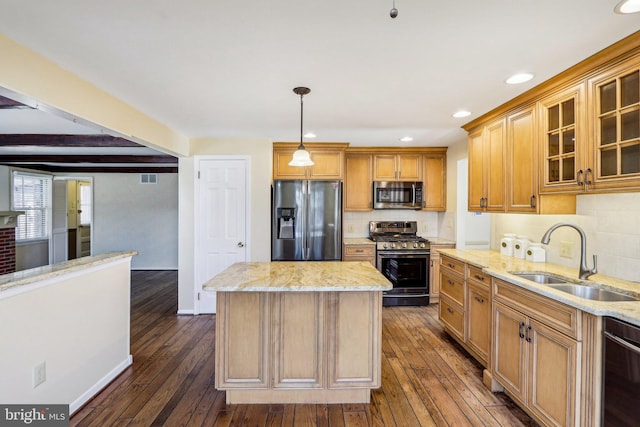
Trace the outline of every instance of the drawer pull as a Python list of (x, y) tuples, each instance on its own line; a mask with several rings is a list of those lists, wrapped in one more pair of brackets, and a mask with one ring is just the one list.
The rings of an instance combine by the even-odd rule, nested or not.
[(447, 264), (449, 268), (455, 269), (455, 265), (450, 263)]
[(483, 276), (481, 276), (477, 274), (473, 276), (475, 277), (474, 278), (478, 279), (476, 280), (484, 281), (485, 279), (485, 277)]
[(365, 251), (362, 249), (357, 249), (353, 252), (359, 253), (363, 253)]
[(484, 299), (480, 297), (476, 296), (473, 298), (480, 303), (484, 303)]
[(452, 286), (456, 285), (454, 284), (456, 283), (451, 280), (447, 280), (447, 283)]
[(527, 326), (526, 333), (526, 341), (530, 343), (531, 342), (530, 331), (532, 330), (531, 326)]
[(448, 307), (447, 306), (447, 310), (450, 314), (454, 314), (454, 310), (452, 308)]

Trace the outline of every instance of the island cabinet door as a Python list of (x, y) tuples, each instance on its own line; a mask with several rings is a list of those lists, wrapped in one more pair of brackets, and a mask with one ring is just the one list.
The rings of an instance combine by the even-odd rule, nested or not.
[(324, 386), (323, 375), (324, 359), (324, 308), (325, 294), (321, 292), (286, 292), (272, 294), (272, 308), (273, 388), (320, 388)]
[(381, 330), (382, 292), (330, 292), (329, 296), (327, 315), (328, 370), (329, 388), (364, 387), (380, 387), (381, 341)]
[(269, 294), (253, 292), (217, 292), (216, 334), (216, 350), (215, 354), (216, 366), (215, 384), (217, 389), (240, 388), (267, 388), (269, 384), (269, 355), (270, 329)]

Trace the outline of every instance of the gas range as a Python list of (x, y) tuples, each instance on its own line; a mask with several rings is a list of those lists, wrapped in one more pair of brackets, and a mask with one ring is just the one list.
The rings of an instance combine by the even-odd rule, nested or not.
[(427, 239), (417, 236), (417, 221), (371, 221), (369, 225), (369, 238), (376, 242), (376, 247), (378, 251), (391, 250), (425, 251), (430, 249), (430, 244)]

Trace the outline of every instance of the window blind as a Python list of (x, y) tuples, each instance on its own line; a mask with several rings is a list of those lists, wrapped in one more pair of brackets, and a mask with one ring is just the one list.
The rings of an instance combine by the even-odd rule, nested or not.
[(30, 174), (14, 171), (13, 176), (13, 210), (25, 211), (25, 215), (18, 216), (16, 231), (16, 240), (44, 239), (48, 238), (49, 211), (51, 206), (51, 177), (44, 175)]

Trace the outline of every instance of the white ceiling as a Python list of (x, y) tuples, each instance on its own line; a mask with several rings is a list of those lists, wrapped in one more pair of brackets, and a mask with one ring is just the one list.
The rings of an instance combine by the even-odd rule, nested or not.
[[(466, 138), (460, 126), (624, 37), (640, 29), (640, 14), (623, 16), (612, 13), (618, 0), (396, 0), (398, 18), (388, 17), (393, 0), (201, 0), (111, 1), (83, 0), (32, 1), (0, 0), (0, 32), (1, 32), (189, 137), (270, 138), (277, 141), (299, 140), (300, 99), (291, 90), (298, 85), (312, 88), (305, 100), (305, 130), (316, 132), (319, 141), (347, 141), (354, 145), (447, 145)], [(517, 87), (503, 84), (508, 75), (523, 71), (534, 72), (535, 80)], [(467, 119), (454, 119), (450, 115), (462, 107), (474, 113)], [(401, 143), (397, 140), (406, 134), (415, 138), (412, 143)]]

